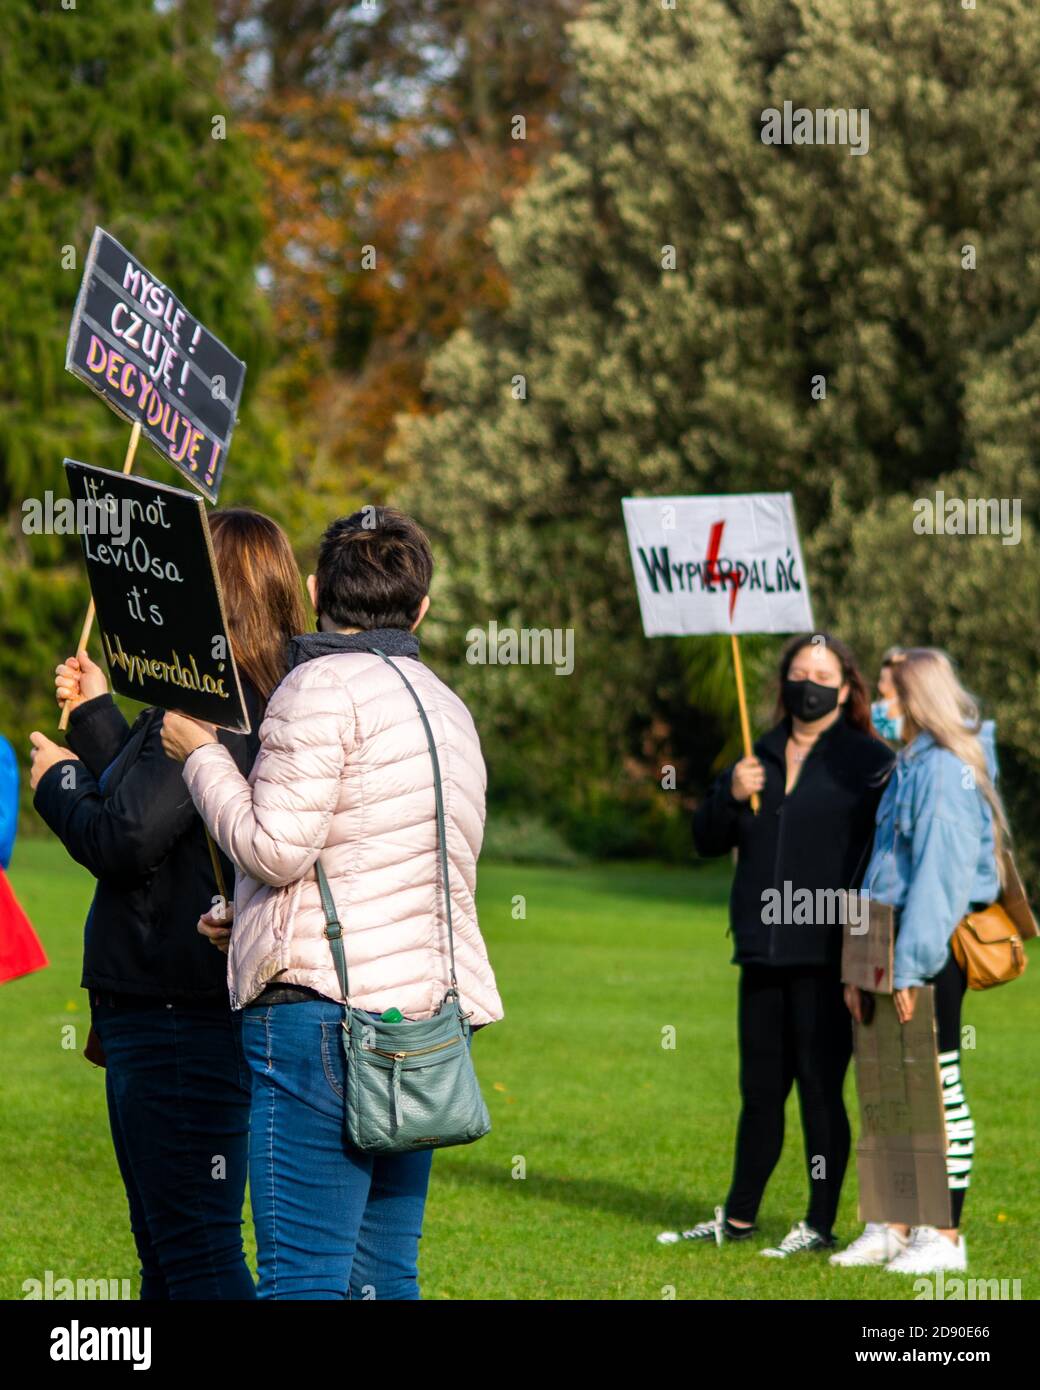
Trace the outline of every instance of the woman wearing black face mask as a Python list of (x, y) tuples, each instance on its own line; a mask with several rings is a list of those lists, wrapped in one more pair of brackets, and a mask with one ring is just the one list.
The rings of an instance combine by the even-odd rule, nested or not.
[[(658, 1240), (739, 1240), (751, 1237), (762, 1194), (783, 1148), (785, 1102), (794, 1081), (798, 1086), (810, 1187), (808, 1213), (777, 1246), (760, 1252), (777, 1258), (834, 1245), (833, 1225), (849, 1153), (850, 1130), (841, 1092), (853, 1044), (840, 978), (842, 927), (841, 890), (858, 887), (869, 855), (877, 806), (893, 754), (872, 729), (868, 691), (848, 646), (827, 634), (802, 635), (789, 641), (780, 658), (778, 723), (756, 743), (754, 756), (741, 759), (718, 779), (694, 816), (694, 840), (702, 856), (738, 851), (730, 905), (735, 963), (741, 966), (739, 1017), (741, 1107), (732, 1183), (726, 1204), (715, 1209), (715, 1217), (680, 1233), (664, 1233)], [(749, 805), (755, 791), (762, 802), (756, 815)]]

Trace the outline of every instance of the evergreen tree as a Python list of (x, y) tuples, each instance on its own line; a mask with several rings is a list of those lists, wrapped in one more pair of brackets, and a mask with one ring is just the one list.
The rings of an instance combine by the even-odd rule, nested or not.
[[(521, 784), (538, 800), (564, 800), (580, 816), (633, 781), (648, 788), (664, 755), (699, 757), (718, 729), (692, 729), (683, 691), (719, 670), (717, 643), (646, 641), (641, 634), (619, 506), (623, 495), (792, 490), (811, 553), (818, 622), (841, 612), (852, 640), (860, 628), (849, 572), (848, 538), (831, 518), (857, 519), (881, 497), (931, 486), (954, 468), (976, 468), (978, 442), (965, 415), (969, 387), (1035, 322), (1038, 290), (1034, 266), (1040, 22), (1026, 0), (993, 0), (973, 11), (935, 0), (907, 7), (898, 0), (706, 0), (695, 7), (593, 0), (570, 31), (578, 68), (576, 98), (561, 119), (562, 150), (496, 226), (496, 249), (513, 288), (508, 312), (474, 318), (432, 362), (428, 383), (442, 409), (434, 418), (406, 422), (398, 450), (421, 478), (407, 499), (434, 531), (449, 568), (437, 591), (443, 624), (433, 629), (467, 693), (493, 702), (505, 741), (488, 740), (497, 785)], [(494, 617), (501, 623), (576, 628), (575, 678), (466, 665), (463, 632)], [(867, 109), (870, 149), (855, 155), (850, 144), (765, 144), (763, 113), (786, 103), (813, 109)], [(942, 593), (953, 635), (964, 617), (952, 584)], [(889, 572), (888, 583), (924, 596), (903, 563)]]
[[(1035, 791), (1040, 775), (1040, 578), (1036, 563), (1037, 519), (1040, 514), (1040, 472), (1036, 460), (1036, 442), (1040, 428), (1040, 322), (1035, 321), (1000, 351), (981, 350), (965, 384), (965, 429), (971, 462), (913, 491), (901, 491), (854, 511), (840, 501), (819, 543), (844, 556), (844, 583), (835, 589), (833, 604), (839, 624), (860, 637), (864, 654), (874, 660), (896, 639), (905, 645), (933, 645), (946, 649), (957, 661), (963, 681), (982, 701), (984, 714), (996, 715), (1002, 790), (1007, 802), (1019, 860), (1034, 885), (1040, 868), (1040, 833), (1035, 812)], [(979, 501), (985, 504), (986, 534), (972, 534), (980, 522)]]
[[(30, 727), (54, 728), (53, 668), (74, 646), (89, 595), (77, 539), (23, 534), (23, 500), (67, 492), (61, 459), (67, 455), (98, 465), (121, 468), (131, 428), (64, 368), (66, 337), (94, 225), (101, 224), (153, 270), (248, 364), (246, 391), (264, 365), (264, 309), (254, 276), (261, 227), (258, 181), (233, 122), (223, 131), (215, 95), (218, 73), (211, 8), (202, 0), (183, 0), (161, 7), (115, 0), (81, 0), (76, 9), (40, 8), (31, 0), (8, 0), (0, 9), (0, 278), (0, 322), (3, 326), (4, 373), (0, 383), (0, 604), (5, 632), (0, 650), (0, 726), (24, 756)], [(231, 493), (263, 478), (269, 460), (251, 452), (240, 425), (227, 470)], [(142, 441), (135, 470), (176, 485), (179, 477)]]

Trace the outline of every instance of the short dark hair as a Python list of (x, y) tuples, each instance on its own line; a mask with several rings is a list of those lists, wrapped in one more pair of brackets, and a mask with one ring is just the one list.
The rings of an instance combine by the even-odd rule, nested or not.
[(316, 574), (318, 611), (338, 628), (354, 627), (359, 629), (392, 628), (410, 629), (417, 619), (422, 599), (428, 594), (433, 570), (433, 556), (427, 536), (415, 521), (395, 508), (367, 506), (347, 517), (337, 519), (327, 528), (320, 543)]

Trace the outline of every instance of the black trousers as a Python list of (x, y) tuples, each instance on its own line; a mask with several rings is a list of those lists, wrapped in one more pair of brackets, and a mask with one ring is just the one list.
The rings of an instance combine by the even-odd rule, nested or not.
[(728, 1218), (754, 1222), (764, 1190), (783, 1149), (785, 1103), (794, 1082), (798, 1086), (810, 1195), (806, 1221), (825, 1238), (831, 1235), (850, 1150), (850, 1127), (843, 1100), (843, 1084), (852, 1051), (852, 1028), (838, 973), (834, 967), (778, 967), (746, 965), (742, 968), (739, 990), (739, 1027), (741, 1111), (737, 1134), (733, 1180), (725, 1207)]
[(974, 1124), (963, 1089), (960, 1070), (960, 1037), (962, 1004), (967, 985), (965, 976), (950, 951), (944, 968), (927, 982), (933, 985), (937, 1040), (947, 1138), (947, 1171), (951, 1202), (953, 1227), (959, 1227), (974, 1156)]

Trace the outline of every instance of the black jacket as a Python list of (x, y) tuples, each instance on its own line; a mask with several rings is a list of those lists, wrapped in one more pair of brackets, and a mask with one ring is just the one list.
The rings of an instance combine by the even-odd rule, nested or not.
[[(162, 709), (143, 710), (131, 728), (109, 694), (84, 702), (70, 714), (67, 743), (82, 761), (61, 761), (48, 770), (36, 788), (34, 806), (73, 857), (96, 877), (97, 885), (85, 929), (82, 985), (86, 988), (200, 1003), (226, 1001), (226, 958), (198, 933), (195, 924), (217, 893), (203, 822), (196, 812), (182, 777), (182, 764), (167, 758), (161, 746)], [(249, 736), (217, 731), (242, 773), (249, 774), (259, 746), (258, 724), (263, 710), (257, 692), (243, 679), (243, 689), (253, 731)], [(233, 890), (234, 868), (221, 852), (222, 871), (229, 896)]]
[[(733, 798), (730, 790), (732, 767), (717, 779), (693, 817), (694, 840), (701, 856), (718, 856), (736, 847), (738, 855), (730, 902), (735, 964), (840, 965), (842, 929), (838, 921), (805, 923), (787, 906), (775, 911), (776, 902), (790, 904), (798, 890), (858, 888), (868, 862), (876, 810), (893, 753), (881, 740), (858, 731), (842, 718), (820, 736), (807, 757), (791, 794), (786, 796), (785, 748), (791, 726), (783, 721), (756, 742), (753, 750), (764, 766), (766, 778), (758, 814)], [(763, 897), (770, 888), (779, 891), (780, 900)], [(785, 882), (791, 885), (784, 900)]]

